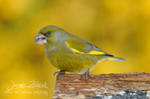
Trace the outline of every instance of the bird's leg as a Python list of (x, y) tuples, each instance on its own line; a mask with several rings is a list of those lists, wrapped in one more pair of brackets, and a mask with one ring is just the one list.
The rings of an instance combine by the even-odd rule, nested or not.
[(61, 70), (59, 71), (54, 73), (55, 76), (57, 74), (56, 78), (58, 81), (60, 76), (65, 74), (65, 70)]
[(87, 71), (85, 73), (85, 80), (87, 81), (90, 76), (90, 73), (88, 68)]

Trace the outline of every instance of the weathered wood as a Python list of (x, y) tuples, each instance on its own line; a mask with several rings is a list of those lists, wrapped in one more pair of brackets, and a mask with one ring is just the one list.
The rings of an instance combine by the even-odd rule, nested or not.
[(91, 75), (91, 76), (87, 82), (84, 78), (84, 77), (78, 74), (70, 74), (62, 75), (59, 80), (56, 81), (56, 85), (53, 97), (53, 99), (150, 99), (150, 73), (123, 73), (121, 74), (109, 74)]

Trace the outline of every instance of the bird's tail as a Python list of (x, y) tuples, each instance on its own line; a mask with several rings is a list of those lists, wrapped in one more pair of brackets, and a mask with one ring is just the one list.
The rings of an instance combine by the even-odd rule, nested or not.
[(115, 55), (105, 54), (102, 59), (103, 60), (107, 60), (120, 62), (121, 61), (125, 61), (126, 59), (118, 57), (113, 56)]

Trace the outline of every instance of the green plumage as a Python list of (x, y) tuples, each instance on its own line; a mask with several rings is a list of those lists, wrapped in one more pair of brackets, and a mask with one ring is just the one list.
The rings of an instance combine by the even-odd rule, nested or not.
[(117, 58), (112, 55), (106, 53), (97, 47), (90, 43), (78, 37), (71, 34), (70, 34), (62, 29), (52, 25), (50, 25), (41, 29), (40, 33), (37, 35), (36, 40), (38, 43), (40, 40), (39, 34), (40, 35), (44, 35), (46, 40), (44, 44), (46, 49), (46, 53), (48, 57), (48, 58), (52, 65), (61, 70), (67, 71), (70, 72), (75, 72), (82, 73), (86, 72), (87, 69), (90, 69), (95, 66), (98, 61), (101, 60), (105, 60), (109, 59), (119, 61), (124, 60), (121, 58)]

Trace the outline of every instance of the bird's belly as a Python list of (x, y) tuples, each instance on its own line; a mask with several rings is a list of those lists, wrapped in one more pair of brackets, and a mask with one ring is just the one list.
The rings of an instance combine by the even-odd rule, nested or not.
[(56, 51), (52, 51), (54, 52), (49, 52), (48, 57), (48, 58), (52, 65), (53, 65), (57, 68), (61, 70), (63, 70), (71, 72), (81, 72), (86, 69), (89, 68), (90, 68), (96, 64), (98, 60), (98, 58), (97, 57), (92, 55), (78, 54), (70, 52)]

